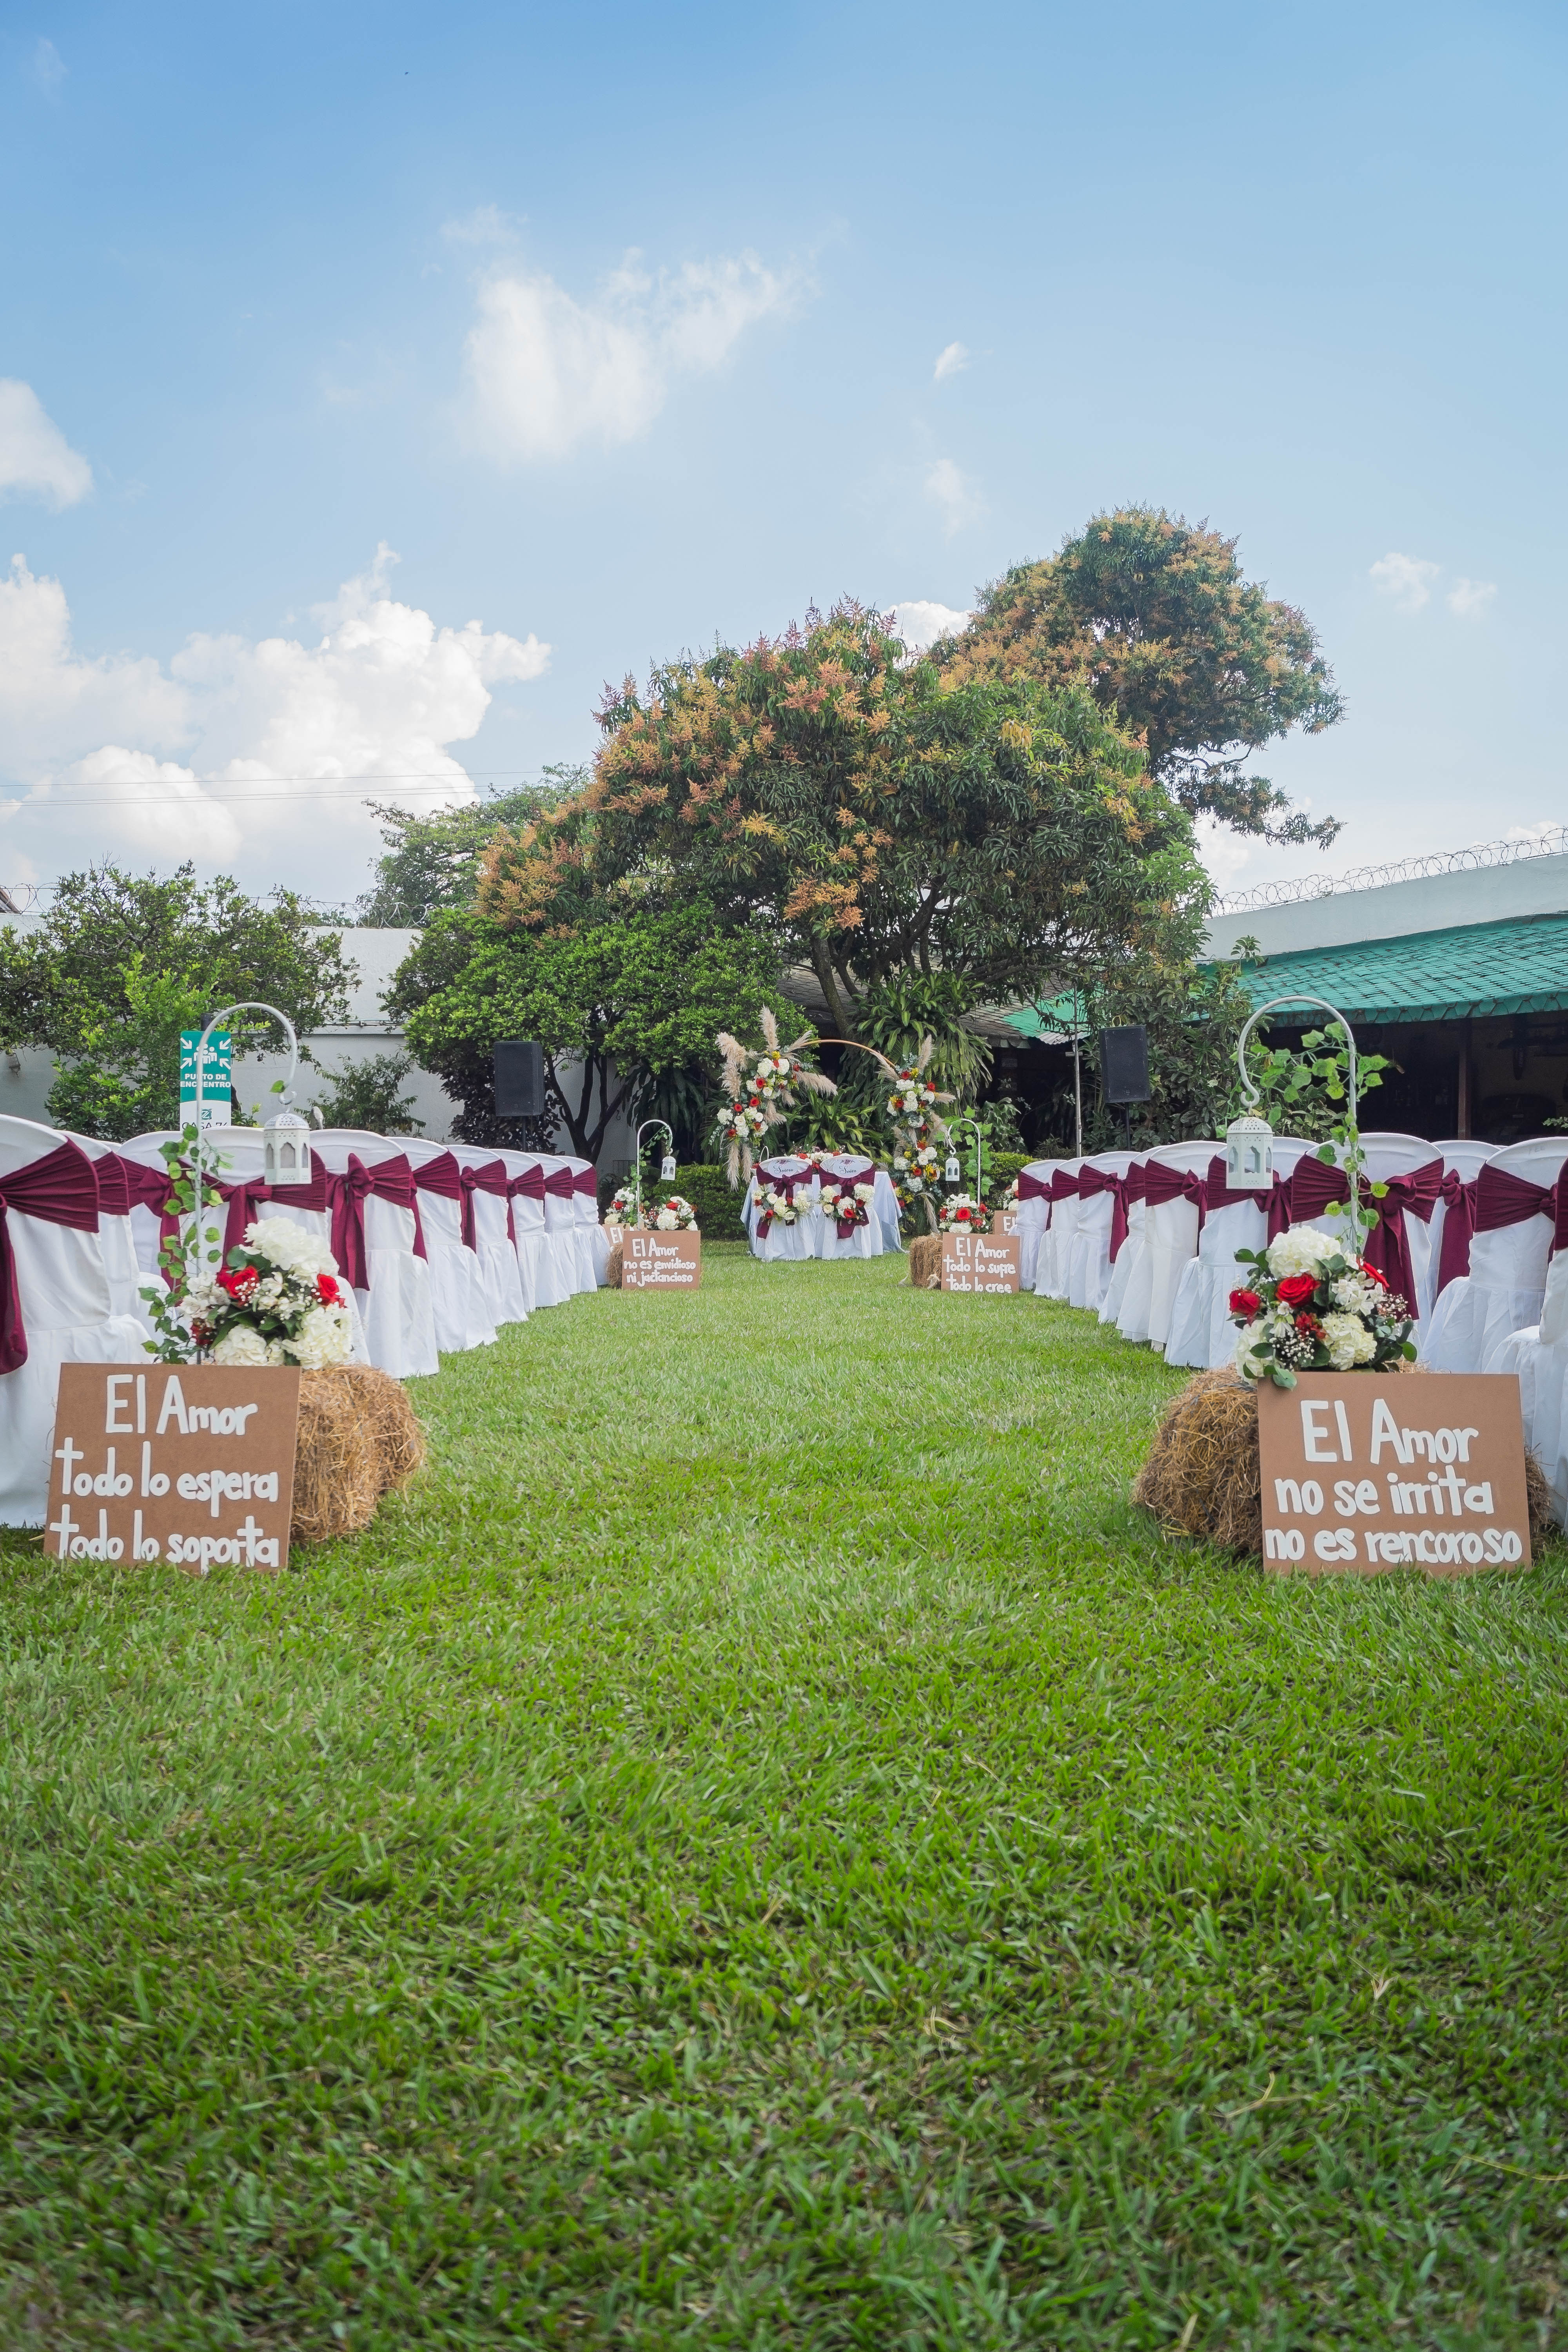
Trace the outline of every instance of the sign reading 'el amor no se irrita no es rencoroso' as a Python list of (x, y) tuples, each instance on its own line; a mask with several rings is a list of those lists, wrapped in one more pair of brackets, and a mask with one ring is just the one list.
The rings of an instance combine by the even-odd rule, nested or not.
[(275, 1571), (287, 1564), (301, 1375), (297, 1368), (68, 1364), (60, 1367), (45, 1549), (62, 1559), (171, 1564), (202, 1575), (214, 1564)]
[(1370, 1574), (1405, 1564), (1447, 1576), (1531, 1564), (1531, 1546), (1519, 1381), (1514, 1375), (1415, 1374), (1405, 1377), (1303, 1373), (1289, 1391), (1260, 1382), (1258, 1394), (1265, 1567)]

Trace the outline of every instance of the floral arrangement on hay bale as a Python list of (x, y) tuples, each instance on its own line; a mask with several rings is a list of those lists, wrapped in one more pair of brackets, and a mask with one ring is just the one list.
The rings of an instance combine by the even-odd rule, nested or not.
[(1254, 1382), (1265, 1377), (1282, 1389), (1295, 1387), (1300, 1371), (1387, 1370), (1417, 1358), (1408, 1302), (1392, 1291), (1384, 1276), (1342, 1245), (1339, 1237), (1302, 1225), (1278, 1236), (1261, 1252), (1237, 1251), (1237, 1264), (1254, 1268), (1252, 1280), (1230, 1292), (1231, 1318), (1240, 1327), (1235, 1361), (1242, 1379)]
[(639, 1200), (635, 1184), (621, 1185), (613, 1196), (604, 1221), (605, 1224), (633, 1229), (667, 1231), (699, 1230), (698, 1210), (686, 1197), (674, 1192), (661, 1199)]
[(984, 1201), (960, 1192), (942, 1199), (939, 1212), (939, 1229), (942, 1234), (951, 1233), (982, 1234), (989, 1231), (992, 1213)]

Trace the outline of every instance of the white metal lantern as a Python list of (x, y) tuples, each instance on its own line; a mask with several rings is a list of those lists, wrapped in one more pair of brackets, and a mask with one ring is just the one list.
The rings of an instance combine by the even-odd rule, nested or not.
[(1342, 1028), (1347, 1041), (1350, 1125), (1354, 1129), (1358, 1117), (1357, 1057), (1353, 1033), (1346, 1017), (1328, 1001), (1310, 996), (1276, 998), (1257, 1008), (1242, 1028), (1236, 1050), (1246, 1111), (1227, 1127), (1226, 1143), (1226, 1186), (1229, 1191), (1268, 1191), (1273, 1184), (1272, 1130), (1268, 1121), (1258, 1114), (1258, 1090), (1252, 1082), (1246, 1063), (1246, 1045), (1254, 1025), (1270, 1013), (1307, 1005), (1324, 1012)]
[(1273, 1181), (1272, 1130), (1267, 1120), (1248, 1114), (1234, 1120), (1227, 1127), (1226, 1143), (1226, 1183), (1230, 1192), (1271, 1190)]
[(944, 1180), (949, 1185), (960, 1181), (962, 1171), (960, 1162), (955, 1150), (950, 1150), (944, 1167)]
[(294, 1111), (284, 1109), (265, 1125), (264, 1133), (264, 1177), (269, 1187), (304, 1186), (312, 1181), (313, 1170), (307, 1121)]
[(660, 1174), (662, 1181), (668, 1182), (675, 1181), (678, 1171), (677, 1162), (672, 1151), (667, 1151), (662, 1160)]

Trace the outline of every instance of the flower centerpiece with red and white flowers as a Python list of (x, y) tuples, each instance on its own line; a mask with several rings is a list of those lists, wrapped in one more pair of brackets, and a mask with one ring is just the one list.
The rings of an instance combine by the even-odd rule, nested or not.
[(794, 1225), (797, 1221), (799, 1212), (789, 1193), (777, 1183), (770, 1183), (758, 1177), (753, 1185), (752, 1198), (757, 1209), (756, 1234), (759, 1239), (765, 1238), (773, 1223), (776, 1222), (784, 1225)]
[(765, 1005), (758, 1015), (765, 1044), (760, 1054), (724, 1031), (716, 1039), (722, 1057), (725, 1100), (715, 1122), (715, 1138), (725, 1150), (728, 1177), (731, 1186), (751, 1180), (755, 1149), (768, 1129), (783, 1121), (785, 1112), (795, 1108), (799, 1090), (832, 1095), (837, 1090), (833, 1081), (808, 1067), (802, 1056), (817, 1040), (810, 1029), (787, 1046), (780, 1045), (775, 1016)]
[(892, 1155), (891, 1178), (901, 1211), (907, 1211), (918, 1202), (939, 1191), (942, 1180), (942, 1160), (934, 1144), (927, 1142)]
[(989, 1229), (991, 1213), (984, 1202), (963, 1192), (949, 1195), (942, 1202), (939, 1212), (940, 1230), (943, 1233), (985, 1234)]
[(654, 1205), (651, 1216), (653, 1229), (664, 1232), (698, 1229), (697, 1213), (692, 1203), (683, 1196), (672, 1193)]
[(226, 1264), (189, 1285), (180, 1307), (199, 1356), (218, 1364), (246, 1366), (292, 1364), (312, 1369), (344, 1361), (350, 1353), (351, 1329), (348, 1296), (325, 1243), (287, 1219), (269, 1216), (248, 1224), (242, 1244), (228, 1252)]
[(638, 1203), (637, 1189), (634, 1184), (626, 1183), (617, 1188), (606, 1210), (604, 1223), (634, 1227), (638, 1221)]
[(820, 1199), (823, 1214), (836, 1219), (837, 1238), (848, 1239), (858, 1226), (868, 1224), (871, 1201), (874, 1194), (874, 1181), (864, 1181), (853, 1182), (826, 1176), (821, 1183)]
[(1000, 1213), (1011, 1213), (1019, 1207), (1019, 1179), (1016, 1175), (1005, 1189), (999, 1205)]
[(1300, 1371), (1384, 1370), (1416, 1357), (1408, 1305), (1389, 1287), (1382, 1274), (1345, 1250), (1338, 1237), (1302, 1225), (1279, 1235), (1261, 1252), (1237, 1251), (1237, 1264), (1253, 1270), (1229, 1295), (1230, 1314), (1240, 1328), (1234, 1360), (1238, 1375), (1253, 1384), (1266, 1378), (1283, 1389), (1294, 1388)]

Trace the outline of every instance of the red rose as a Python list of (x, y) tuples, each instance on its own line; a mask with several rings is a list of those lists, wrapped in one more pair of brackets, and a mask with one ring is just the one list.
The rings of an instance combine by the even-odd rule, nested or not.
[(1377, 1268), (1363, 1263), (1359, 1270), (1366, 1279), (1386, 1290), (1390, 1287), (1386, 1276)]
[(239, 1269), (220, 1271), (216, 1278), (219, 1285), (237, 1303), (242, 1303), (260, 1279), (255, 1267), (243, 1267)]
[(318, 1293), (322, 1305), (336, 1306), (342, 1303), (339, 1285), (334, 1277), (321, 1273), (318, 1277)]
[(1295, 1328), (1298, 1332), (1311, 1339), (1316, 1342), (1321, 1342), (1324, 1337), (1322, 1325), (1316, 1317), (1302, 1311), (1295, 1317)]
[(1318, 1278), (1310, 1273), (1301, 1273), (1283, 1279), (1279, 1283), (1277, 1295), (1280, 1301), (1289, 1307), (1301, 1307), (1313, 1297), (1318, 1286)]
[(1262, 1301), (1258, 1294), (1249, 1289), (1237, 1287), (1231, 1292), (1229, 1298), (1229, 1311), (1232, 1316), (1250, 1319), (1258, 1316), (1262, 1307)]

